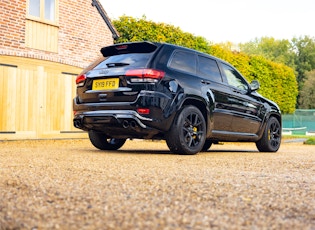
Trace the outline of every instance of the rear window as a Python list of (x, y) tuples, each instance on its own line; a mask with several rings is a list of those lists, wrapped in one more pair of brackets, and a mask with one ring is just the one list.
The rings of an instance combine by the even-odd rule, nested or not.
[(94, 68), (95, 69), (101, 69), (106, 68), (123, 66), (134, 67), (138, 68), (141, 67), (145, 67), (147, 63), (152, 55), (152, 53), (144, 53), (146, 54), (140, 53), (130, 53), (128, 54), (124, 54), (112, 56), (108, 57)]
[(104, 60), (95, 66), (94, 69), (99, 69), (115, 67), (123, 67), (121, 66), (138, 68), (141, 67), (146, 67), (147, 63), (156, 49), (158, 48), (156, 44), (149, 42), (137, 42), (133, 43), (122, 43), (110, 46), (104, 47), (101, 50)]

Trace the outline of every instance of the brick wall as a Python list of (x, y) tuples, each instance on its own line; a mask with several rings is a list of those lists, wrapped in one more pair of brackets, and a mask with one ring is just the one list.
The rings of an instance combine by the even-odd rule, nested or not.
[(13, 49), (21, 49), (25, 48), (25, 44), (24, 40), (25, 34), (25, 26), (26, 4), (26, 0), (1, 0), (0, 15), (0, 48), (5, 48), (10, 47)]
[(26, 5), (26, 0), (1, 0), (0, 21), (0, 55), (6, 55), (19, 56), (47, 60), (70, 65), (77, 66), (83, 68), (100, 55), (99, 50), (104, 46), (113, 44), (113, 40), (111, 32), (95, 7), (91, 5), (92, 0), (59, 0), (59, 23), (58, 46), (58, 53), (37, 50), (25, 47), (25, 31)]

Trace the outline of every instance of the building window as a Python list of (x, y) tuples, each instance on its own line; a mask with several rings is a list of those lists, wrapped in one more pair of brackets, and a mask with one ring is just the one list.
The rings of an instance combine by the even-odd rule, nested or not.
[(25, 47), (57, 53), (58, 51), (58, 34), (59, 30), (58, 19), (58, 8), (59, 0), (27, 0), (27, 10), (25, 30)]
[(29, 0), (28, 11), (28, 16), (36, 20), (47, 22), (52, 22), (52, 23), (56, 22), (57, 14), (56, 6), (58, 0)]
[(55, 21), (55, 0), (45, 0), (45, 19), (48, 20)]
[(40, 0), (30, 0), (29, 5), (29, 14), (36, 17), (40, 17)]

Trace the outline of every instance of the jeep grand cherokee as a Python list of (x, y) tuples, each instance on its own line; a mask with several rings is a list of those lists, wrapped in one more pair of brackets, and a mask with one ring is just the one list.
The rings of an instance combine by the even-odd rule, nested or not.
[(97, 148), (103, 150), (117, 150), (125, 143), (126, 139), (164, 139), (172, 152), (180, 154), (195, 154), (199, 152), (208, 150), (212, 144), (221, 141), (255, 142), (259, 151), (270, 152), (275, 152), (279, 149), (281, 141), (281, 114), (278, 106), (273, 102), (263, 97), (255, 91), (259, 88), (259, 82), (253, 81), (250, 85), (232, 65), (220, 59), (191, 49), (164, 43), (142, 42), (116, 44), (101, 49), (102, 56), (88, 67), (76, 78), (77, 94), (73, 101), (74, 119), (74, 127), (88, 131), (90, 142)]

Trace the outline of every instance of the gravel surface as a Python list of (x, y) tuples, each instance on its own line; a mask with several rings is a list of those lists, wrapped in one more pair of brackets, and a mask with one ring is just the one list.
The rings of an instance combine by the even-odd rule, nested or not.
[(15, 141), (0, 141), (0, 229), (310, 229), (315, 230), (315, 148), (301, 143), (283, 143), (278, 153), (258, 153), (254, 144), (247, 143), (237, 144), (226, 143), (212, 146), (210, 151), (191, 156), (172, 155), (164, 142), (128, 141), (119, 152), (104, 152), (96, 150), (87, 139), (79, 140)]

